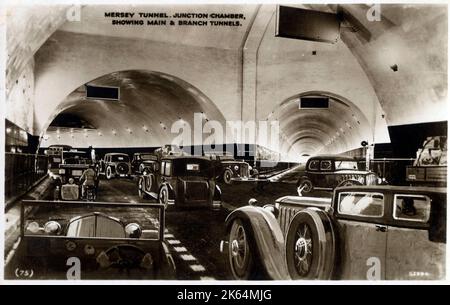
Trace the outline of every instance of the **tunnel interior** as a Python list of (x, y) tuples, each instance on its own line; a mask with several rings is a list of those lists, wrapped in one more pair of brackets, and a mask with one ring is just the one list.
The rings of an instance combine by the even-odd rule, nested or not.
[[(120, 88), (120, 96), (119, 100), (94, 99), (86, 97), (86, 88), (84, 84), (68, 95), (55, 111), (44, 135), (41, 146), (46, 147), (53, 144), (74, 143), (73, 147), (156, 147), (170, 143), (177, 134), (171, 132), (172, 124), (176, 123), (187, 124), (193, 127), (194, 113), (202, 115), (202, 123), (213, 120), (223, 123), (225, 120), (221, 112), (204, 94), (194, 87), (180, 79), (173, 76), (158, 72), (133, 70), (116, 72), (98, 78), (86, 84), (92, 86), (104, 86)], [(72, 121), (73, 126), (68, 126)]]

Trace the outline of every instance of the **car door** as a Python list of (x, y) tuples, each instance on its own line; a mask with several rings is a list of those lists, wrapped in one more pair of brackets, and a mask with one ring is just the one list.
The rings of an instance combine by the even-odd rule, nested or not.
[(391, 280), (416, 280), (443, 279), (445, 275), (445, 248), (446, 244), (442, 242), (431, 241), (429, 232), (431, 209), (431, 203), (432, 201), (428, 195), (404, 194), (398, 193), (393, 196), (392, 213), (392, 225), (389, 226), (387, 244), (386, 279)]
[(386, 251), (387, 239), (387, 229), (385, 215), (385, 199), (383, 194), (377, 193), (358, 191), (344, 191), (337, 194), (337, 209), (336, 213), (337, 221), (337, 229), (339, 236), (339, 248), (340, 258), (337, 264), (339, 278), (347, 280), (380, 280), (385, 279)]

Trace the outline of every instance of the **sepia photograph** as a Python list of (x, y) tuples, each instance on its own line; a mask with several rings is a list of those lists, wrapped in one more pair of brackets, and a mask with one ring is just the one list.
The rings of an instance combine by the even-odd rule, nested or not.
[[(1, 54), (3, 61), (1, 84), (3, 126), (1, 193), (3, 197), (2, 246), (2, 282), (13, 283), (134, 281), (154, 283), (229, 284), (300, 284), (313, 280), (328, 282), (444, 283), (447, 279), (446, 241), (447, 219), (448, 49), (448, 3), (353, 3), (295, 2), (169, 3), (150, 1), (41, 1), (6, 1), (0, 5)], [(212, 302), (216, 299), (269, 301), (270, 290), (252, 288), (236, 295), (224, 289), (220, 295), (181, 289), (174, 299)]]

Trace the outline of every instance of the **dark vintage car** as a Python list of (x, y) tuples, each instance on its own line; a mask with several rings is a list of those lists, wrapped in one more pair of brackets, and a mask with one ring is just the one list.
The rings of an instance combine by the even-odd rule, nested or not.
[(130, 159), (128, 155), (124, 153), (107, 153), (97, 166), (97, 171), (98, 175), (104, 175), (108, 180), (117, 177), (125, 177), (129, 178), (131, 175), (131, 164)]
[(368, 171), (360, 170), (358, 167), (358, 161), (351, 157), (331, 155), (324, 155), (309, 158), (303, 170), (298, 172), (297, 186), (301, 189), (302, 193), (309, 193), (315, 190), (332, 190), (337, 187), (356, 185), (374, 185), (378, 183), (378, 178), (375, 173)]
[(258, 171), (250, 166), (247, 162), (233, 159), (233, 156), (227, 155), (217, 155), (209, 154), (205, 155), (210, 158), (214, 162), (216, 169), (216, 178), (221, 181), (227, 184), (230, 184), (234, 181), (251, 181), (256, 179), (258, 175)]
[(178, 207), (192, 207), (196, 206), (205, 207), (209, 207), (213, 209), (220, 209), (221, 205), (221, 191), (215, 180), (214, 169), (213, 163), (208, 159), (203, 157), (185, 156), (172, 156), (161, 159), (160, 171), (157, 173), (144, 171), (138, 180), (138, 193), (141, 198), (151, 197), (156, 199), (167, 207), (172, 204)]
[[(81, 279), (169, 279), (175, 277), (175, 265), (164, 238), (164, 225), (165, 211), (161, 204), (97, 203), (90, 203), (75, 201), (60, 202), (52, 201), (24, 201), (22, 202), (21, 223), (21, 242), (18, 254), (21, 258), (17, 267), (34, 270), (36, 279), (64, 278), (69, 267), (68, 260), (72, 258), (78, 258), (81, 268), (80, 274)], [(141, 217), (143, 212), (147, 217)]]
[(158, 158), (155, 154), (149, 153), (135, 153), (131, 162), (132, 172), (135, 173), (142, 174), (145, 170), (153, 172), (155, 172), (159, 170), (159, 165)]
[(378, 280), (422, 280), (429, 279), (436, 280), (445, 278), (446, 234), (446, 188), (417, 188), (393, 186), (353, 186), (336, 188), (333, 199), (292, 196), (279, 198), (273, 205), (257, 206), (254, 199), (250, 201), (250, 205), (235, 210), (226, 218), (227, 237), (221, 244), (221, 251), (227, 254), (230, 268), (234, 279), (270, 278), (278, 280), (293, 279), (339, 279), (354, 280), (359, 279)]

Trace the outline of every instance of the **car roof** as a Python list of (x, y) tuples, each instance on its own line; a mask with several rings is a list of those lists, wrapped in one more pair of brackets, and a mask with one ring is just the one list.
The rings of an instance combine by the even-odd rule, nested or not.
[(347, 190), (373, 191), (384, 192), (393, 192), (400, 193), (398, 192), (413, 193), (428, 193), (445, 194), (447, 193), (447, 189), (443, 187), (432, 187), (418, 186), (420, 187), (414, 186), (404, 186), (382, 185), (374, 185), (368, 186), (364, 185), (362, 186), (352, 186), (340, 187), (336, 188), (336, 191)]
[(104, 155), (124, 155), (128, 156), (128, 154), (124, 153), (108, 153)]

